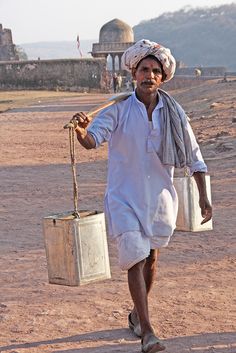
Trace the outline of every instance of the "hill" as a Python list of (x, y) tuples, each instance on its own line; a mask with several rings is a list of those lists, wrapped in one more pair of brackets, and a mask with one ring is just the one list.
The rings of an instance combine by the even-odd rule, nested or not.
[[(36, 60), (39, 56), (41, 60), (42, 59), (56, 59), (75, 58), (79, 58), (80, 54), (78, 50), (76, 41), (60, 41), (56, 42), (46, 42), (24, 43), (19, 45), (25, 52), (27, 54), (28, 60)], [(84, 57), (90, 56), (89, 52), (92, 50), (92, 43), (96, 42), (96, 40), (80, 40), (80, 48)]]
[(165, 13), (159, 17), (144, 21), (133, 27), (136, 42), (138, 39), (146, 38), (161, 43), (170, 48), (176, 58), (182, 61), (188, 66), (226, 66), (229, 70), (236, 71), (236, 4), (231, 4), (218, 7), (204, 8), (194, 8), (187, 7), (172, 13)]

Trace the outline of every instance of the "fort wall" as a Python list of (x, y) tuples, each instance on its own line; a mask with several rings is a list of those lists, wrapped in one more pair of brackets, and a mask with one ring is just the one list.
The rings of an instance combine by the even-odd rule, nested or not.
[(217, 67), (217, 66), (213, 67), (185, 67), (177, 68), (176, 73), (176, 75), (182, 75), (191, 76), (195, 76), (195, 69), (199, 69), (201, 72), (201, 76), (222, 76), (227, 72), (227, 68), (222, 66)]
[(23, 89), (46, 90), (65, 90), (83, 92), (90, 92), (94, 90), (102, 90), (102, 74), (106, 67), (106, 61), (103, 59), (71, 59), (49, 60), (14, 61), (0, 62), (0, 90), (19, 90)]

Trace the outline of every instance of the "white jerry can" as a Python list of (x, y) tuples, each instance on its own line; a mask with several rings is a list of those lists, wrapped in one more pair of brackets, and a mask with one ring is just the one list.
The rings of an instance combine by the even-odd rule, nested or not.
[[(196, 182), (195, 183), (194, 177), (187, 176), (185, 177), (174, 177), (174, 186), (177, 192), (179, 201), (178, 213), (177, 217), (176, 228), (177, 231), (189, 231), (193, 232), (211, 230), (213, 229), (212, 220), (211, 220), (201, 226), (201, 222), (203, 219), (201, 215), (201, 210), (199, 206), (199, 194)], [(210, 202), (211, 202), (211, 194), (210, 175), (205, 175), (206, 183), (207, 195)]]
[(110, 270), (106, 232), (104, 213), (81, 211), (80, 218), (74, 218), (70, 212), (48, 216), (43, 218), (43, 228), (46, 252), (49, 283), (73, 286), (82, 285), (94, 281), (111, 278)]

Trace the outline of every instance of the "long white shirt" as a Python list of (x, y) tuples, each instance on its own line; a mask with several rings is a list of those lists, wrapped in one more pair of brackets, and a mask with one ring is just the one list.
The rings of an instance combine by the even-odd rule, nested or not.
[[(108, 174), (105, 198), (105, 211), (110, 235), (114, 237), (127, 231), (142, 230), (148, 237), (157, 236), (171, 236), (176, 226), (178, 203), (177, 195), (173, 183), (174, 167), (169, 165), (162, 165), (157, 153), (161, 151), (162, 133), (162, 114), (163, 102), (161, 97), (152, 114), (152, 121), (149, 121), (146, 109), (143, 103), (138, 100), (134, 92), (129, 98), (114, 105), (102, 111), (93, 121), (87, 131), (93, 135), (98, 148), (103, 142), (108, 141)], [(183, 109), (178, 105), (180, 115), (190, 134), (191, 138), (194, 161), (190, 168), (190, 172), (201, 171), (206, 172), (207, 168), (204, 162), (198, 145), (190, 125), (186, 119)]]

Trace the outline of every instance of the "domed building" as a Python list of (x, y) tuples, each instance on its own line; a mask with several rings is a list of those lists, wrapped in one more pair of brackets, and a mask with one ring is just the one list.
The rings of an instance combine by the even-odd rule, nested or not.
[(108, 58), (108, 56), (111, 56), (112, 62), (112, 71), (115, 72), (116, 70), (116, 62), (118, 57), (118, 70), (121, 71), (121, 57), (125, 50), (134, 44), (134, 34), (132, 29), (129, 25), (122, 21), (118, 19), (114, 19), (103, 25), (100, 30), (99, 37), (99, 43), (94, 43), (92, 49), (91, 55), (96, 58)]

